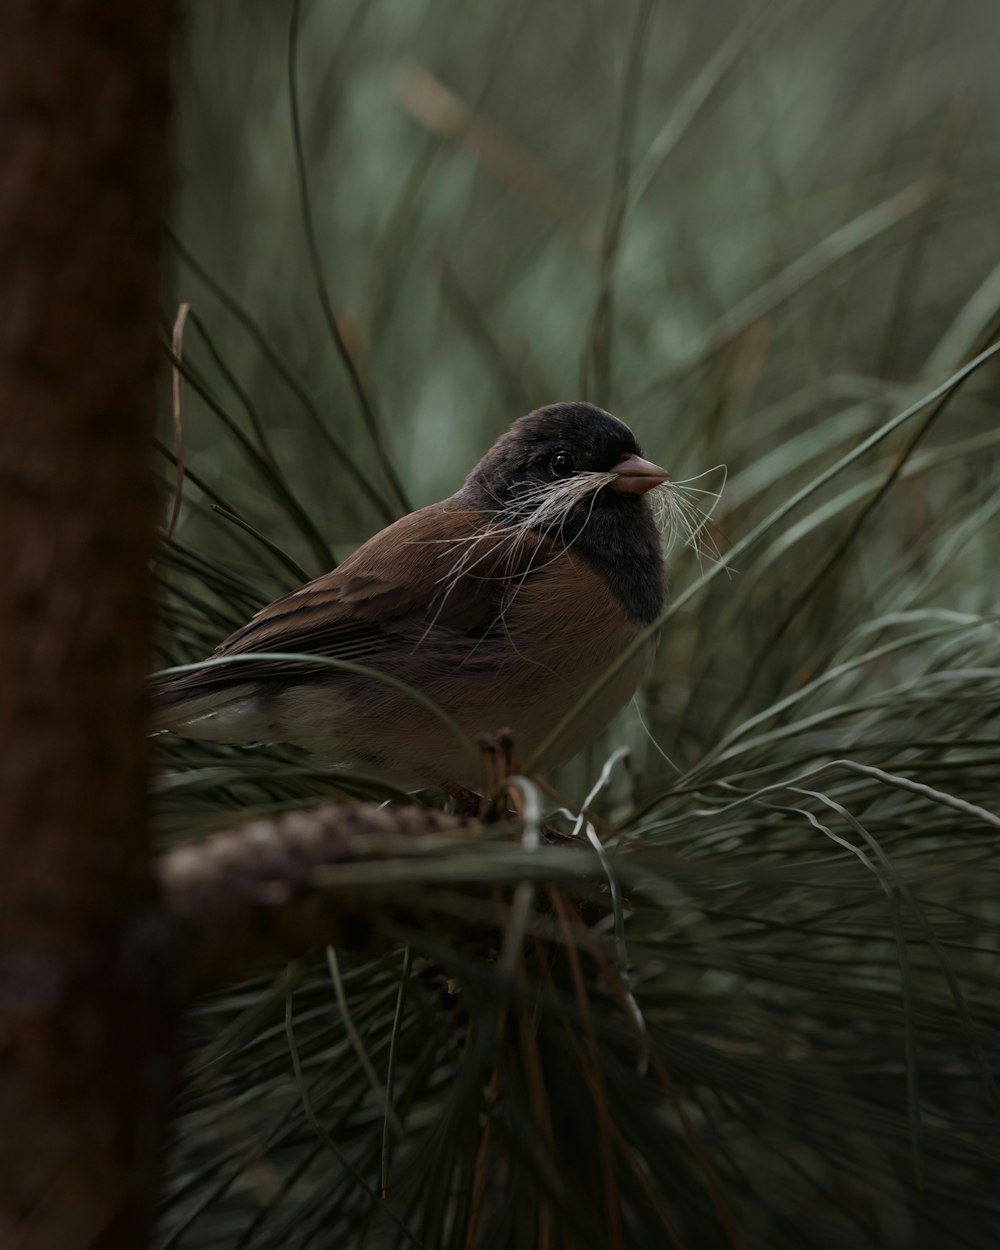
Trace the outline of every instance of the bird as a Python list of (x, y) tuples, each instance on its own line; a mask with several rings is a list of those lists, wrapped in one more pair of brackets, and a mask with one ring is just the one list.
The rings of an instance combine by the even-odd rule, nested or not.
[[(454, 495), (401, 517), (366, 541), (334, 569), (265, 607), (219, 646), (215, 658), (228, 662), (158, 677), (153, 688), (155, 728), (198, 739), (241, 744), (285, 743), (405, 789), (475, 790), (483, 785), (454, 725), (470, 738), (508, 731), (518, 758), (531, 759), (593, 681), (659, 616), (665, 595), (662, 541), (647, 494), (670, 481), (666, 471), (645, 458), (630, 428), (607, 411), (582, 401), (544, 405), (517, 420), (486, 452)], [(654, 643), (647, 640), (533, 764), (542, 772), (571, 758), (625, 706), (650, 668)], [(428, 700), (448, 715), (436, 716)]]

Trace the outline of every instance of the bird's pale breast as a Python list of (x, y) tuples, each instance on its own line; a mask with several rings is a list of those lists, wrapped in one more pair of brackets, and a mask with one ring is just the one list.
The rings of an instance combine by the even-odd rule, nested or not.
[[(583, 561), (567, 552), (514, 587), (491, 636), (452, 645), (432, 631), (400, 641), (413, 660), (423, 647), (421, 691), (445, 708), (471, 738), (508, 728), (513, 734), (516, 755), (528, 759), (579, 698), (631, 644), (641, 629), (616, 602), (601, 578)], [(446, 779), (474, 786), (471, 764), (452, 733), (411, 698), (372, 681), (334, 679), (294, 685), (260, 708), (260, 735), (299, 744), (332, 760), (348, 763), (402, 785), (432, 784)], [(647, 644), (618, 671), (538, 765), (546, 768), (569, 758), (607, 724), (628, 701), (648, 669), (653, 649)]]

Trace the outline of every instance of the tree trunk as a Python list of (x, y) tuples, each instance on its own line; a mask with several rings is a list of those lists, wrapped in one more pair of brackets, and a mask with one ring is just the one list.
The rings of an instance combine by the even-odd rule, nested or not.
[(157, 968), (169, 954), (153, 911), (146, 799), (145, 683), (151, 633), (146, 589), (153, 534), (153, 490), (148, 458), (153, 422), (159, 236), (166, 182), (169, 45), (168, 0), (2, 0), (0, 10), (0, 783), (0, 1245), (25, 1250), (142, 1245), (173, 1071), (174, 1005)]

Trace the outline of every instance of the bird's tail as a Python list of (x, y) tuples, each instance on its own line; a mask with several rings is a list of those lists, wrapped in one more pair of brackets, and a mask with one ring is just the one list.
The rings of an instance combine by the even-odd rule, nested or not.
[(245, 735), (244, 728), (251, 702), (250, 689), (245, 684), (220, 686), (191, 678), (201, 677), (200, 672), (153, 679), (150, 687), (152, 733), (174, 732), (182, 736), (229, 742), (241, 740)]

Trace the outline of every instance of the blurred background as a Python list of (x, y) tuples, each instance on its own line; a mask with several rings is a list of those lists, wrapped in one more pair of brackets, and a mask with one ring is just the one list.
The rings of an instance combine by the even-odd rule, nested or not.
[[(614, 347), (608, 402), (682, 475), (764, 449), (788, 428), (767, 406), (804, 388), (919, 377), (948, 326), (997, 261), (997, 14), (980, 3), (855, 3), (821, 14), (810, 4), (559, 3), (479, 5), (323, 1), (302, 5), (298, 53), (298, 101), (305, 172), (322, 272), (338, 319), (380, 401), (395, 457), (415, 504), (448, 494), (481, 451), (523, 408), (582, 393), (581, 363), (598, 294), (609, 212), (625, 215), (616, 233)], [(316, 297), (317, 267), (307, 245), (289, 99), (288, 6), (264, 0), (219, 1), (187, 9), (179, 61), (175, 227), (181, 239), (253, 316), (310, 388), (326, 418), (372, 474), (378, 468)], [(180, 266), (176, 290), (210, 321), (218, 346), (267, 416), (274, 442), (342, 543), (362, 538), (381, 518), (330, 491), (330, 468), (310, 450), (303, 415), (266, 361), (191, 272)], [(192, 420), (190, 435), (211, 443), (211, 426)], [(800, 420), (822, 417), (822, 394)]]
[[(670, 560), (674, 606), (640, 702), (558, 784), (579, 803), (618, 744), (633, 748), (603, 800), (657, 904), (631, 922), (639, 1003), (671, 1054), (674, 1075), (701, 1100), (694, 1115), (752, 1246), (992, 1246), (1000, 1225), (987, 1174), (1000, 1163), (995, 1077), (1000, 1051), (995, 888), (1000, 682), (997, 617), (999, 394), (995, 360), (935, 391), (1000, 338), (1000, 11), (975, 0), (882, 0), (825, 6), (802, 2), (339, 0), (186, 3), (177, 55), (177, 154), (164, 344), (185, 301), (182, 438), (163, 395), (164, 510), (169, 515), (178, 444), (185, 457), (182, 507), (164, 558), (162, 662), (198, 660), (258, 606), (327, 567), (394, 516), (452, 492), (491, 441), (525, 410), (558, 399), (586, 398), (609, 408), (634, 428), (646, 453), (686, 483), (694, 538), (681, 527)], [(329, 1244), (330, 1229), (355, 1237), (349, 1203), (296, 1179), (266, 1201), (246, 1174), (215, 1197), (195, 1181), (238, 1141), (205, 1130), (215, 1095), (190, 1095), (164, 1225), (167, 1245)], [(330, 778), (284, 754), (175, 743), (163, 747), (162, 819), (169, 834), (329, 792)], [(270, 1116), (297, 1103), (279, 1023), (266, 1035), (254, 986), (207, 1011), (202, 1042), (243, 1020), (220, 1090)], [(357, 972), (356, 992), (371, 1006), (371, 1046), (388, 1045), (397, 971)], [(676, 1192), (666, 1197), (684, 1245), (739, 1244)], [(492, 1211), (474, 1244), (536, 1245)], [(322, 1034), (311, 1052), (322, 1082), (339, 1043)], [(309, 1177), (307, 1114), (288, 1174)], [(464, 1244), (453, 1210), (428, 1244)], [(658, 847), (683, 861), (683, 880), (650, 858)], [(375, 1148), (341, 1107), (358, 1154)], [(275, 1058), (257, 1067), (239, 1050), (261, 1054), (271, 1035)], [(845, 757), (854, 769), (800, 779)], [(396, 1244), (393, 1224), (364, 1244)]]

